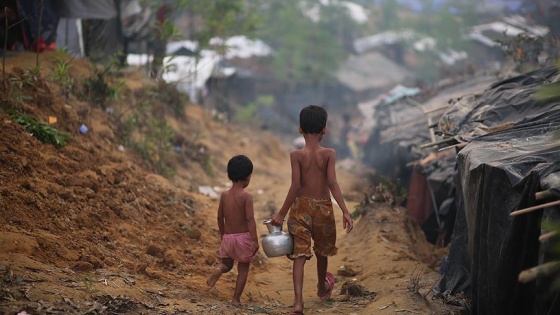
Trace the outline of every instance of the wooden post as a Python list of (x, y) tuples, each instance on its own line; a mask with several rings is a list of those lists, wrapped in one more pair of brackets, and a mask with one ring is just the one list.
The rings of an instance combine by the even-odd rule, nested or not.
[(551, 238), (558, 234), (558, 231), (554, 231), (550, 232), (543, 234), (539, 237), (539, 241), (542, 242), (546, 241)]
[(560, 200), (552, 202), (551, 202), (535, 206), (519, 210), (511, 212), (510, 215), (511, 216), (515, 216), (527, 213), (546, 208), (554, 206), (560, 205)]
[(560, 261), (549, 262), (529, 269), (524, 270), (520, 273), (518, 277), (518, 281), (522, 283), (527, 283), (533, 281), (540, 276), (549, 276), (557, 272), (560, 268)]

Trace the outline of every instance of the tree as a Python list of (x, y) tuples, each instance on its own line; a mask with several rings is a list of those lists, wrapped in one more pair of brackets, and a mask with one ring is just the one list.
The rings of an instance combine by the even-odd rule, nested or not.
[(379, 29), (382, 30), (397, 29), (401, 27), (401, 25), (398, 13), (400, 9), (400, 6), (397, 0), (383, 0), (381, 3), (381, 12), (382, 16), (379, 24), (378, 25)]
[(436, 40), (438, 48), (442, 49), (449, 48), (453, 49), (457, 49), (464, 46), (463, 42), (461, 38), (461, 27), (459, 23), (455, 17), (446, 9), (438, 14), (435, 18), (432, 30), (433, 30), (432, 34)]
[[(236, 35), (245, 35), (249, 37), (253, 37), (262, 22), (262, 20), (258, 13), (260, 6), (260, 1), (228, 0), (207, 0), (203, 1), (197, 0), (178, 0), (178, 7), (184, 10), (188, 10), (194, 14), (202, 17), (202, 29), (193, 36), (198, 41), (200, 49), (208, 47), (210, 39), (216, 37), (224, 39)], [(219, 45), (219, 52), (223, 54), (227, 48), (225, 45)]]
[[(266, 21), (258, 35), (273, 48), (275, 52), (272, 63), (277, 79), (294, 84), (322, 84), (331, 81), (340, 62), (344, 58), (344, 54), (333, 33), (325, 25), (329, 20), (314, 22), (301, 11), (317, 6), (322, 10), (319, 1), (271, 1), (263, 14)], [(307, 6), (302, 8), (301, 5)]]

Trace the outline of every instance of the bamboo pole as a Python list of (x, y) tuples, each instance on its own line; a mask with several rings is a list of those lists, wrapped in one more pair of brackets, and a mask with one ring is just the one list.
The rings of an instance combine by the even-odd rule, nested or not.
[(436, 141), (434, 129), (430, 128), (429, 125), (430, 127), (433, 123), (432, 118), (431, 116), (428, 116), (428, 125), (430, 137), (432, 142)]
[(544, 190), (546, 191), (542, 191), (535, 193), (535, 196), (536, 200), (542, 200), (551, 198), (555, 196), (550, 190)]
[(484, 128), (482, 126), (481, 129), (482, 129), (488, 133), (493, 133), (499, 131), (510, 129), (514, 126), (514, 122), (507, 122), (496, 126)]
[(5, 19), (5, 32), (4, 37), (5, 35), (4, 44), (4, 50), (2, 58), (2, 69), (3, 87), (5, 92), (7, 92), (8, 88), (8, 84), (6, 78), (6, 56), (7, 52), (8, 34), (9, 25), (8, 20), (9, 22), (8, 15), (8, 7), (4, 7)]
[(510, 215), (511, 216), (515, 216), (527, 213), (546, 208), (554, 206), (560, 205), (560, 200), (552, 202), (551, 202), (535, 206), (519, 210), (511, 212)]
[(40, 55), (39, 48), (39, 41), (42, 37), (41, 34), (41, 30), (43, 15), (44, 4), (44, 0), (41, 0), (40, 5), (40, 11), (38, 27), (38, 31), (36, 39), (35, 38), (36, 44), (36, 51), (37, 49), (36, 56), (36, 66), (38, 69), (39, 65), (39, 53)]
[(551, 238), (558, 234), (558, 231), (554, 231), (550, 232), (543, 234), (539, 237), (539, 241), (542, 242), (546, 241)]
[(451, 137), (448, 137), (434, 142), (423, 144), (419, 147), (422, 149), (428, 148), (434, 146), (436, 146), (442, 144), (448, 143), (454, 141), (456, 141), (455, 138)]
[(546, 277), (558, 272), (560, 265), (560, 261), (549, 262), (529, 269), (524, 270), (520, 273), (518, 277), (518, 281), (522, 283), (527, 283), (535, 280), (537, 277), (542, 276)]
[(441, 148), (437, 151), (439, 152), (454, 148), (462, 149), (463, 148), (467, 146), (469, 144), (466, 142), (462, 143), (460, 143), (453, 145)]
[(446, 106), (443, 106), (432, 109), (425, 111), (423, 111), (424, 114), (428, 114), (439, 111), (446, 109), (450, 107), (449, 105), (444, 105)]

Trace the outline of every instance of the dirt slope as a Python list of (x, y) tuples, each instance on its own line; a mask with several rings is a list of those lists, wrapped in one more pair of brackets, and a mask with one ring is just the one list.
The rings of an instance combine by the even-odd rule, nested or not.
[[(166, 115), (175, 134), (183, 137), (182, 150), (167, 159), (174, 165), (175, 176), (169, 179), (154, 173), (154, 168), (129, 147), (118, 149), (122, 143), (107, 109), (72, 96), (62, 97), (59, 87), (45, 79), (53, 56), (42, 54), (42, 79), (24, 91), (33, 97), (20, 105), (24, 112), (45, 122), (48, 116), (59, 117), (55, 127), (74, 136), (62, 150), (40, 142), (4, 113), (0, 113), (0, 296), (0, 314), (14, 314), (23, 310), (30, 314), (285, 314), (291, 302), (291, 263), (285, 258), (268, 259), (261, 254), (254, 261), (243, 300), (247, 305), (236, 310), (228, 306), (235, 281), (235, 271), (224, 276), (213, 290), (205, 292), (204, 280), (217, 263), (218, 231), (215, 222), (216, 200), (197, 193), (200, 185), (216, 186), (222, 189), (226, 186), (225, 165), (231, 156), (241, 153), (248, 155), (256, 164), (250, 189), (254, 196), (258, 222), (268, 217), (282, 202), (289, 185), (290, 174), (287, 150), (273, 134), (218, 122), (198, 105), (187, 105), (183, 115)], [(315, 296), (314, 259), (307, 264), (305, 288), (307, 313), (340, 314), (449, 314), (455, 310), (423, 298), (438, 276), (428, 265), (433, 266), (435, 251), (424, 242), (417, 227), (400, 211), (384, 205), (370, 205), (366, 215), (357, 222), (356, 230), (347, 236), (339, 235), (340, 254), (331, 260), (329, 270), (336, 273), (342, 264), (359, 272), (351, 277), (337, 276), (337, 290), (332, 301), (321, 303)], [(125, 77), (126, 88), (119, 98), (108, 105), (115, 109), (138, 101), (138, 91), (154, 84), (134, 73)], [(357, 172), (340, 170), (339, 179), (351, 208), (360, 203), (365, 185)], [(34, 55), (24, 54), (9, 59), (7, 70), (14, 72), (33, 64)], [(353, 278), (365, 290), (360, 298), (339, 293), (343, 284)], [(74, 60), (70, 74), (78, 81), (89, 75), (92, 67), (83, 61)], [(418, 287), (407, 289), (413, 275), (419, 275)], [(84, 122), (91, 128), (87, 134), (80, 134), (77, 129)], [(266, 228), (259, 223), (259, 233), (266, 234)]]

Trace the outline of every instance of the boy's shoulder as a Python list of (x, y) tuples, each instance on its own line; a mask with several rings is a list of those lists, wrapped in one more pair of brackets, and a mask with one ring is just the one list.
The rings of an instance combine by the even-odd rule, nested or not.
[(314, 153), (309, 150), (304, 149), (306, 148), (294, 150), (290, 152), (290, 158), (293, 160), (297, 160), (306, 159), (306, 157), (308, 157), (312, 154), (317, 154), (317, 153), (325, 158), (335, 158), (336, 154), (335, 150), (331, 148), (321, 147)]
[[(305, 153), (310, 151), (308, 149), (307, 151), (305, 147), (301, 149), (297, 149), (290, 152), (290, 155), (297, 156), (301, 156), (307, 154)], [(318, 150), (318, 152), (323, 153), (335, 153), (335, 150), (332, 148), (324, 147), (320, 147)]]

